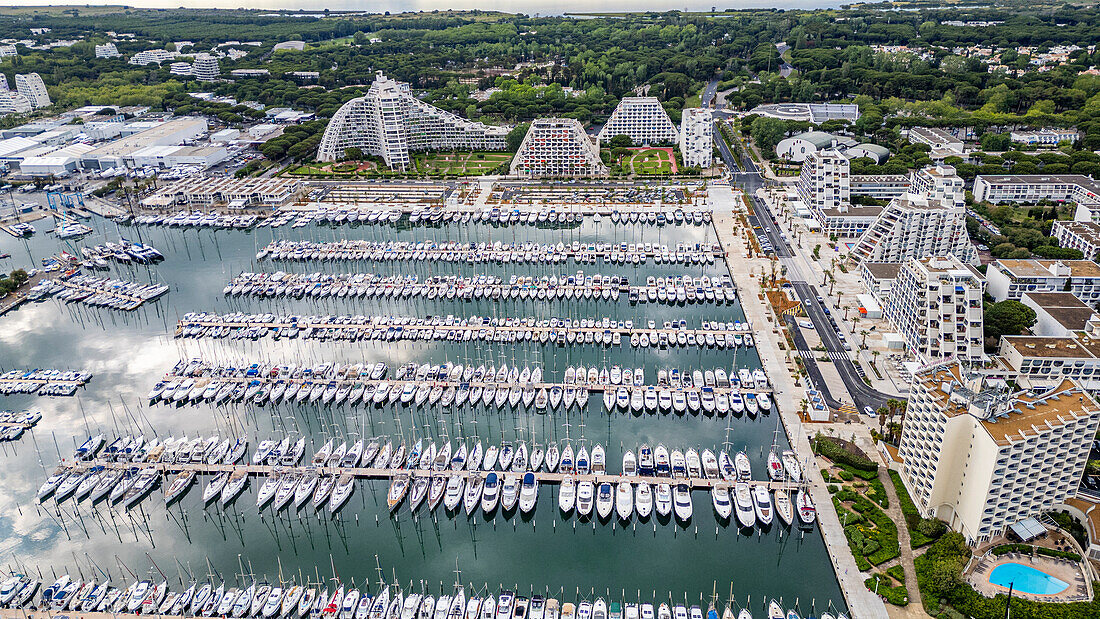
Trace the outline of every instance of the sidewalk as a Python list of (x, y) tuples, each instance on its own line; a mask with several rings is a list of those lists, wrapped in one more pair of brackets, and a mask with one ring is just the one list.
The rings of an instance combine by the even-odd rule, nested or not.
[[(780, 351), (778, 342), (782, 340), (770, 311), (760, 299), (759, 279), (751, 274), (768, 268), (768, 259), (742, 259), (744, 239), (737, 231), (741, 229), (733, 214), (715, 212), (714, 225), (720, 241), (730, 256), (726, 263), (737, 286), (744, 312), (756, 335), (757, 350), (765, 370), (773, 384), (775, 401), (787, 435), (795, 450), (803, 461), (810, 461), (811, 450), (808, 438), (813, 429), (802, 425), (798, 415), (801, 400), (807, 398), (803, 384), (796, 385), (786, 351)], [(808, 466), (805, 472), (813, 500), (817, 508), (818, 520), (833, 566), (849, 609), (849, 616), (855, 619), (886, 617), (887, 612), (883, 602), (865, 587), (863, 575), (856, 566), (830, 495), (816, 466)]]

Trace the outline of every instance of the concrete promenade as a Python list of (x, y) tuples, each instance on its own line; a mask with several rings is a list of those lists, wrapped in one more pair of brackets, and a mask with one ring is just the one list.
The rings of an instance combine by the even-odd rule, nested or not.
[(719, 240), (728, 254), (726, 263), (738, 288), (745, 315), (754, 327), (757, 349), (766, 372), (773, 385), (775, 401), (789, 440), (803, 460), (804, 479), (809, 482), (810, 493), (817, 508), (818, 525), (821, 530), (852, 619), (887, 617), (887, 611), (882, 601), (865, 587), (863, 576), (856, 565), (839, 519), (818, 468), (812, 458), (809, 436), (814, 430), (803, 426), (798, 412), (807, 396), (803, 383), (796, 384), (784, 351), (780, 351), (778, 343), (782, 338), (770, 309), (760, 297), (761, 290), (759, 277), (762, 272), (770, 273), (767, 259), (744, 259), (745, 231), (734, 213), (715, 211), (713, 220)]

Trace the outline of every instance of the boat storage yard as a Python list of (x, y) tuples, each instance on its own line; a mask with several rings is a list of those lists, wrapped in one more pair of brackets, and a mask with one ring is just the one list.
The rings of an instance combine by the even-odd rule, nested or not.
[[(35, 414), (5, 413), (5, 427), (19, 428), (20, 441), (0, 442), (9, 508), (0, 518), (0, 540), (7, 553), (0, 604), (81, 612), (230, 616), (339, 616), (345, 619), (497, 619), (509, 615), (546, 619), (702, 619), (712, 602), (724, 618), (842, 616), (847, 611), (801, 473), (809, 458), (791, 449), (755, 339), (766, 335), (746, 318), (727, 260), (738, 260), (744, 249), (719, 244), (706, 187), (693, 186), (485, 184), (464, 187), (377, 184), (332, 188), (316, 203), (289, 205), (267, 217), (170, 210), (138, 216), (129, 225), (93, 218), (91, 235), (75, 239), (44, 235), (0, 239), (0, 248), (20, 264), (58, 263), (64, 276), (42, 280), (32, 300), (5, 316), (0, 335), (0, 407)], [(156, 248), (163, 261), (106, 259), (131, 244)]]

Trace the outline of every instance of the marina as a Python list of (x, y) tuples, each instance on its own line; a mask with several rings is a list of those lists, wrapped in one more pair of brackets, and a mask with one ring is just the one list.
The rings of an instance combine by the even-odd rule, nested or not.
[[(210, 574), (214, 589), (242, 560), (258, 581), (279, 582), (277, 566), (284, 574), (313, 573), (318, 566), (348, 581), (375, 557), (386, 572), (430, 583), (453, 583), (456, 560), (464, 581), (537, 592), (549, 582), (580, 604), (590, 591), (642, 591), (619, 600), (707, 596), (734, 583), (732, 598), (766, 618), (765, 598), (785, 601), (785, 607), (846, 609), (818, 527), (782, 526), (772, 490), (772, 525), (741, 526), (736, 481), (691, 474), (666, 521), (656, 510), (658, 479), (674, 494), (680, 480), (653, 475), (628, 476), (623, 457), (641, 445), (747, 456), (750, 487), (795, 491), (788, 498), (795, 505), (800, 483), (772, 479), (768, 459), (791, 448), (782, 432), (776, 434), (776, 399), (770, 414), (703, 414), (708, 369), (715, 376), (711, 393), (730, 392), (719, 384), (717, 369), (727, 377), (760, 368), (755, 341), (758, 329), (741, 311), (739, 295), (721, 304), (562, 300), (558, 305), (518, 297), (508, 303), (410, 297), (226, 297), (225, 283), (239, 273), (258, 272), (256, 254), (272, 243), (500, 243), (500, 247), (663, 245), (673, 252), (705, 248), (716, 240), (709, 225), (613, 224), (609, 216), (586, 216), (572, 225), (498, 225), (487, 222), (281, 228), (253, 225), (248, 230), (113, 225), (93, 218), (96, 235), (63, 247), (53, 234), (0, 241), (22, 264), (66, 252), (82, 258), (81, 245), (128, 239), (157, 248), (167, 258), (155, 266), (111, 261), (105, 277), (146, 281), (133, 275), (156, 268), (154, 280), (172, 284), (171, 294), (129, 312), (109, 312), (48, 298), (10, 315), (14, 324), (49, 324), (51, 328), (0, 331), (0, 353), (10, 367), (82, 367), (96, 374), (73, 398), (4, 397), (4, 409), (41, 409), (44, 418), (7, 450), (5, 476), (16, 509), (0, 515), (0, 530), (17, 566), (65, 566), (112, 582), (164, 581), (157, 569)], [(446, 504), (429, 511), (433, 469), (353, 467), (379, 473), (352, 479), (346, 501), (333, 516), (330, 493), (320, 510), (312, 508), (317, 487), (326, 479), (336, 486), (344, 469), (313, 465), (313, 456), (333, 439), (332, 452), (360, 441), (404, 446), (406, 455), (423, 439), (423, 451), (450, 443), (453, 457), (462, 443), (543, 449), (544, 466), (537, 471), (479, 471), (482, 492), (469, 517), (446, 516)], [(59, 467), (70, 468), (73, 452), (89, 436), (248, 441), (248, 455), (222, 472), (205, 462), (159, 463), (148, 475), (158, 485), (128, 509), (109, 495), (37, 503), (38, 490)], [(577, 270), (521, 261), (381, 260), (364, 271), (417, 277), (541, 277)], [(239, 406), (212, 401), (148, 405), (151, 388), (160, 382), (217, 380), (213, 370), (264, 368), (265, 377), (227, 380), (239, 386), (263, 379), (248, 402), (240, 391)], [(560, 470), (550, 474), (544, 464), (549, 445), (605, 448), (605, 471), (584, 479), (592, 484), (590, 516), (578, 516), (577, 501), (583, 498), (575, 471), (571, 507)], [(642, 286), (649, 278), (727, 276), (723, 255), (711, 262), (630, 256), (599, 271)], [(363, 391), (389, 383), (384, 403), (324, 405), (328, 383), (340, 372), (359, 380), (369, 364), (386, 364), (382, 377), (360, 379)], [(660, 406), (662, 369), (671, 392), (699, 395), (699, 414), (628, 414), (635, 387), (643, 410), (651, 386)], [(452, 369), (484, 366), (481, 403), (444, 406)], [(289, 388), (295, 371), (330, 365), (317, 399), (270, 401), (280, 380)], [(263, 441), (305, 438), (302, 459), (295, 465), (251, 463)], [(388, 403), (401, 369), (413, 364), (435, 374), (418, 382), (410, 404)], [(258, 514), (256, 497), (277, 466), (292, 489), (275, 510), (278, 487)], [(632, 556), (692, 556), (677, 570), (636, 570)], [(207, 505), (202, 496), (237, 472), (239, 498), (223, 506), (220, 493)], [(150, 463), (109, 462), (100, 455), (77, 466), (125, 474)], [(509, 385), (503, 405), (483, 404), (488, 367), (494, 367), (493, 387)], [(639, 482), (628, 502), (622, 478), (644, 479), (654, 505), (645, 517)], [(527, 382), (546, 388), (547, 409), (522, 405)], [(495, 509), (483, 508), (489, 472), (497, 473)], [(512, 380), (512, 369), (543, 370), (541, 382)], [(338, 272), (340, 259), (313, 261), (306, 271)], [(391, 511), (393, 481), (409, 474), (401, 499)], [(615, 412), (604, 412), (604, 392), (615, 392)], [(207, 366), (196, 377), (186, 367), (194, 359)], [(432, 383), (421, 406), (414, 402), (424, 383)], [(582, 388), (590, 392), (587, 408), (575, 402)], [(566, 387), (574, 388), (574, 405), (564, 407)], [(561, 402), (552, 408), (550, 392), (561, 387)], [(627, 389), (627, 409), (619, 406), (618, 390)], [(475, 471), (452, 472), (466, 484)], [(495, 376), (504, 364), (508, 375), (498, 384)], [(530, 472), (532, 485), (523, 493), (523, 477)], [(271, 390), (259, 405), (254, 400), (269, 385)]]
[(9, 410), (4, 410), (0, 412), (0, 442), (11, 441), (15, 441), (22, 437), (25, 431), (35, 426), (42, 419), (42, 413), (35, 411), (26, 411), (19, 413)]

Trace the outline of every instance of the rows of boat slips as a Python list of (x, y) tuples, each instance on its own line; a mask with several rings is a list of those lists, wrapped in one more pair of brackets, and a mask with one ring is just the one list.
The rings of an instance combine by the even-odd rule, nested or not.
[(25, 430), (34, 426), (41, 420), (42, 416), (40, 412), (36, 411), (26, 411), (17, 413), (11, 410), (4, 410), (0, 412), (0, 442), (17, 440), (21, 437)]
[(738, 346), (755, 346), (748, 322), (703, 321), (698, 328), (688, 328), (686, 320), (664, 321), (659, 330), (654, 320), (635, 326), (632, 320), (554, 318), (542, 319), (531, 317), (479, 317), (461, 318), (452, 315), (425, 317), (389, 315), (340, 315), (314, 316), (234, 313), (188, 312), (179, 320), (175, 336), (197, 338), (203, 337), (258, 340), (263, 337), (353, 341), (405, 341), (416, 340), (511, 343), (528, 342), (544, 344), (620, 346), (626, 338), (632, 347), (701, 347), (734, 348)]
[(44, 279), (29, 290), (27, 296), (28, 300), (35, 301), (43, 300), (51, 296), (66, 302), (78, 302), (88, 305), (124, 310), (133, 310), (147, 301), (153, 300), (168, 292), (170, 286), (154, 284), (144, 284), (122, 280), (78, 275), (67, 280), (55, 279)]
[(402, 405), (457, 407), (464, 405), (546, 409), (587, 409), (591, 390), (601, 391), (605, 410), (661, 412), (755, 413), (770, 411), (769, 382), (764, 370), (732, 369), (728, 375), (723, 368), (682, 372), (677, 368), (658, 370), (658, 385), (646, 385), (643, 368), (568, 367), (560, 383), (545, 381), (541, 367), (467, 365), (446, 363), (433, 365), (409, 363), (398, 368), (394, 381), (386, 380), (388, 367), (385, 363), (351, 364), (322, 363), (313, 366), (253, 364), (247, 365), (220, 365), (193, 360), (180, 363), (146, 394), (150, 402), (182, 404), (245, 402), (259, 405), (287, 403), (333, 405)]
[(401, 298), (420, 297), (428, 299), (469, 300), (479, 299), (504, 300), (593, 300), (618, 301), (622, 293), (626, 293), (630, 302), (689, 303), (726, 303), (736, 300), (736, 287), (728, 276), (693, 276), (648, 277), (645, 286), (632, 286), (626, 276), (612, 275), (586, 275), (580, 270), (574, 275), (527, 276), (513, 275), (506, 279), (491, 275), (469, 276), (445, 275), (430, 276), (423, 279), (416, 275), (386, 275), (371, 273), (288, 273), (279, 271), (272, 273), (244, 272), (233, 278), (223, 289), (224, 295), (275, 298)]
[[(338, 583), (332, 589), (283, 583), (253, 582), (246, 587), (227, 587), (225, 583), (193, 582), (182, 593), (171, 592), (166, 581), (140, 580), (120, 589), (106, 582), (74, 580), (65, 574), (39, 592), (42, 582), (22, 574), (11, 576), (0, 582), (0, 606), (76, 612), (131, 613), (144, 615), (277, 618), (386, 619), (704, 619), (703, 610), (698, 606), (640, 603), (608, 603), (601, 597), (591, 601), (560, 603), (557, 598), (534, 595), (528, 599), (509, 590), (483, 597), (473, 594), (467, 599), (465, 587), (456, 587), (452, 595), (441, 594), (438, 598), (426, 593), (405, 593), (399, 587), (382, 584), (376, 593)], [(796, 610), (786, 610), (774, 599), (768, 602), (767, 619), (802, 619)], [(743, 607), (736, 615), (736, 619), (753, 619), (752, 611)], [(726, 605), (721, 619), (735, 619), (735, 612)], [(719, 619), (713, 606), (706, 611), (706, 619)], [(822, 612), (819, 619), (834, 619), (833, 613)], [(837, 613), (835, 619), (848, 619), (843, 613)]]
[(504, 242), (419, 241), (389, 241), (345, 240), (330, 242), (317, 242), (305, 240), (274, 240), (255, 254), (257, 260), (290, 261), (333, 261), (337, 260), (386, 261), (432, 261), (474, 263), (532, 263), (559, 264), (571, 260), (584, 264), (644, 264), (650, 259), (657, 264), (713, 264), (722, 249), (717, 243), (679, 243), (672, 245), (657, 243), (582, 243), (576, 240), (571, 243)]
[(31, 370), (15, 369), (7, 371), (0, 375), (0, 381), (37, 381), (60, 382), (71, 382), (80, 385), (85, 384), (92, 376), (91, 372), (83, 371), (50, 369), (46, 368), (36, 368)]
[[(440, 225), (448, 223), (484, 223), (504, 225), (574, 225), (582, 223), (588, 215), (594, 223), (600, 223), (605, 218), (600, 212), (593, 210), (544, 208), (532, 209), (484, 207), (480, 209), (431, 207), (410, 209), (407, 213), (400, 208), (363, 208), (345, 207), (305, 212), (285, 211), (266, 217), (250, 214), (233, 215), (192, 211), (181, 211), (169, 215), (151, 214), (136, 216), (131, 221), (135, 224), (198, 228), (245, 229), (257, 226), (280, 227), (288, 224), (294, 227), (302, 227), (312, 224), (396, 224), (401, 222), (413, 225)], [(613, 209), (608, 218), (614, 224), (644, 224), (655, 225), (678, 224), (710, 225), (712, 218), (710, 210), (687, 211), (679, 208), (670, 213), (653, 211), (644, 212), (632, 211), (625, 213)]]
[(54, 232), (60, 240), (67, 240), (83, 236), (94, 232), (93, 228), (79, 222), (62, 220), (58, 224)]
[[(588, 475), (607, 475), (606, 456), (603, 445), (579, 446), (575, 454), (570, 442), (560, 452), (557, 442), (547, 445), (519, 443), (486, 446), (477, 440), (470, 450), (464, 440), (452, 451), (452, 443), (419, 440), (407, 450), (405, 443), (357, 440), (350, 445), (331, 439), (315, 452), (307, 469), (279, 468), (269, 474), (256, 495), (258, 509), (272, 502), (277, 512), (293, 503), (300, 510), (308, 500), (318, 510), (327, 503), (333, 513), (340, 510), (354, 489), (354, 468), (373, 469), (393, 477), (387, 500), (392, 511), (410, 493), (411, 509), (416, 510), (426, 499), (432, 511), (442, 502), (453, 513), (462, 502), (468, 515), (479, 505), (489, 513), (500, 499), (507, 510), (518, 504), (525, 513), (534, 508), (540, 472), (565, 474), (559, 495), (559, 507), (566, 514), (576, 505), (579, 515), (588, 516), (594, 503), (600, 516), (606, 518), (612, 509), (611, 485), (587, 479)], [(201, 465), (181, 468), (164, 493), (168, 504), (186, 495), (204, 465), (237, 464), (246, 456), (247, 440), (212, 437), (154, 439), (146, 443), (143, 437), (118, 437), (96, 458), (107, 440), (100, 435), (88, 439), (74, 452), (74, 461), (93, 464), (62, 466), (41, 485), (37, 495), (40, 502), (52, 495), (57, 503), (73, 497), (75, 501), (108, 499), (129, 508), (147, 496), (160, 482), (160, 472), (154, 467), (106, 467), (103, 462), (130, 462), (140, 464)], [(640, 517), (648, 517), (654, 505), (661, 516), (667, 516), (674, 506), (678, 517), (686, 522), (691, 516), (690, 488), (685, 482), (694, 479), (715, 479), (710, 492), (717, 513), (728, 520), (734, 504), (739, 507), (738, 520), (744, 526), (771, 522), (771, 500), (764, 502), (764, 486), (753, 486), (753, 496), (743, 495), (751, 480), (751, 465), (743, 450), (732, 457), (725, 451), (668, 450), (662, 443), (653, 449), (642, 443), (636, 456), (630, 449), (623, 453), (617, 503), (621, 518), (629, 518), (636, 501)], [(252, 457), (252, 464), (295, 468), (303, 459), (306, 438), (261, 441)], [(223, 506), (234, 502), (248, 483), (247, 469), (218, 469), (203, 492), (204, 504), (219, 498)], [(770, 480), (801, 484), (803, 471), (793, 450), (776, 455), (774, 448), (768, 458)], [(812, 523), (814, 510), (808, 494), (799, 493), (798, 504), (803, 522)], [(777, 495), (777, 509), (785, 524), (792, 523), (789, 495)], [(668, 478), (672, 483), (658, 482), (654, 488), (640, 478)], [(446, 472), (468, 471), (470, 475), (453, 475)], [(730, 504), (731, 487), (737, 502)]]
[(50, 369), (37, 369), (29, 371), (21, 370), (11, 370), (0, 375), (0, 395), (27, 394), (36, 394), (46, 396), (71, 396), (76, 392), (78, 387), (84, 385), (91, 377), (91, 372), (65, 371)]

